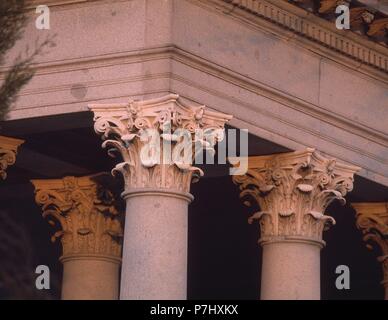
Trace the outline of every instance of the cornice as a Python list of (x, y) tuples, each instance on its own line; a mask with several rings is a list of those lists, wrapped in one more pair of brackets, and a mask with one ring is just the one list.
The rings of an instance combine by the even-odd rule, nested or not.
[[(356, 33), (351, 31), (341, 31), (336, 29), (333, 21), (327, 21), (320, 17), (308, 11), (282, 0), (189, 0), (191, 1), (202, 4), (208, 7), (215, 7), (224, 13), (237, 18), (246, 20), (250, 23), (265, 29), (282, 37), (289, 39), (293, 38), (297, 39), (299, 44), (328, 58), (357, 70), (382, 81), (387, 82), (378, 72), (388, 73), (388, 48), (370, 40), (365, 36)], [(94, 2), (97, 0), (49, 0), (44, 3), (53, 6), (79, 3)], [(31, 0), (30, 6), (32, 7), (40, 2), (39, 1)], [(353, 61), (353, 65), (349, 61)]]
[[(251, 91), (256, 92), (272, 100), (279, 102), (297, 110), (319, 119), (327, 118), (329, 122), (340, 128), (358, 135), (373, 142), (384, 146), (388, 146), (386, 135), (371, 128), (366, 129), (365, 125), (350, 121), (344, 117), (322, 109), (321, 107), (297, 98), (281, 91), (240, 75), (239, 74), (207, 60), (171, 45), (170, 46), (135, 50), (113, 54), (97, 56), (92, 56), (80, 59), (73, 59), (61, 61), (55, 61), (36, 65), (36, 75), (45, 75), (76, 71), (85, 69), (100, 68), (128, 64), (167, 59), (172, 59), (179, 62), (207, 73)], [(91, 81), (87, 83), (87, 87), (91, 87), (124, 83), (152, 78), (178, 77), (169, 73), (155, 74), (151, 76), (131, 76), (123, 78), (111, 80), (101, 80)], [(73, 84), (57, 86), (55, 85), (49, 87), (33, 89), (26, 89), (21, 92), (19, 96), (32, 95), (36, 95), (44, 93), (54, 93), (70, 89)], [(383, 81), (387, 83), (388, 90), (388, 79), (385, 78), (377, 81)]]
[[(200, 2), (207, 6), (211, 5), (222, 9), (224, 13), (232, 16), (249, 20), (249, 22), (258, 25), (278, 34), (283, 37), (285, 36), (284, 30), (291, 33), (295, 38), (307, 40), (299, 43), (315, 51), (319, 50), (321, 54), (341, 63), (344, 63), (343, 59), (351, 59), (357, 63), (362, 63), (362, 66), (358, 65), (357, 68), (362, 69), (368, 66), (388, 74), (388, 48), (377, 42), (371, 41), (372, 38), (348, 30), (344, 31), (336, 29), (334, 21), (328, 21), (306, 10), (286, 1), (280, 0), (195, 0), (195, 2)], [(93, 2), (97, 0), (46, 0), (45, 4), (51, 6), (80, 3)], [(27, 3), (31, 7), (38, 5), (40, 1), (32, 0)], [(262, 19), (252, 19), (252, 17), (258, 17)], [(367, 70), (366, 73), (374, 73)], [(292, 36), (288, 35), (285, 37), (289, 38)], [(272, 26), (268, 26), (269, 21)]]
[(91, 0), (43, 0), (45, 1), (39, 0), (27, 0), (26, 5), (27, 3), (27, 8), (33, 8), (39, 5), (55, 6), (69, 4), (87, 2)]
[[(286, 36), (288, 39), (294, 37), (299, 40), (304, 39), (309, 40), (306, 42), (301, 42), (300, 44), (309, 48), (314, 47), (313, 51), (319, 50), (323, 56), (327, 56), (336, 60), (341, 60), (338, 53), (344, 57), (350, 58), (358, 62), (382, 71), (388, 74), (388, 48), (369, 40), (365, 37), (354, 32), (335, 29), (335, 23), (327, 21), (317, 16), (310, 12), (296, 6), (285, 1), (276, 0), (209, 0), (200, 2), (205, 3), (211, 2), (214, 5), (222, 9), (224, 13), (237, 18), (246, 20), (284, 38), (285, 34), (284, 30), (292, 34)], [(318, 43), (319, 47), (315, 48)]]
[(388, 24), (387, 13), (387, 7), (386, 0), (307, 0), (291, 0), (290, 2), (326, 20), (334, 21), (338, 15), (335, 13), (336, 9), (339, 5), (343, 5), (348, 6), (350, 15), (350, 29), (345, 32), (352, 31), (365, 36), (370, 40), (381, 44), (387, 47), (387, 28)]
[[(68, 61), (56, 62), (42, 64), (37, 67), (37, 74), (53, 74), (81, 70), (85, 68), (100, 68), (110, 66), (136, 63), (148, 61), (171, 59), (211, 75), (272, 100), (283, 104), (305, 114), (325, 121), (341, 129), (380, 145), (386, 147), (388, 143), (386, 135), (355, 121), (351, 121), (342, 116), (326, 110), (321, 107), (297, 98), (267, 85), (247, 78), (233, 71), (173, 46), (162, 47), (124, 52), (108, 55), (94, 56), (81, 59), (72, 59)], [(227, 93), (215, 91), (190, 81), (190, 85), (218, 96), (257, 111), (256, 107), (234, 97), (230, 97)], [(84, 85), (91, 87), (145, 80), (144, 76), (133, 76), (120, 79), (91, 81)], [(55, 93), (70, 89), (72, 84), (25, 90), (19, 95), (36, 95), (44, 93)], [(313, 134), (329, 140), (334, 138), (326, 137), (320, 132), (316, 132), (293, 123), (291, 119), (283, 120), (268, 110), (261, 110), (260, 112), (282, 121), (286, 121), (288, 125), (296, 126), (309, 134)], [(346, 144), (335, 139), (335, 143), (383, 163), (387, 163), (386, 159), (370, 153), (365, 150), (357, 149), (350, 144)], [(163, 74), (154, 74), (151, 78), (161, 78), (170, 77), (183, 82), (190, 80), (176, 74), (167, 73)]]

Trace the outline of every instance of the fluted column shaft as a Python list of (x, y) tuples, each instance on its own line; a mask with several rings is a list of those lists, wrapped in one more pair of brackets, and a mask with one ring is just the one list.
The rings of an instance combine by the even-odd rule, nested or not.
[[(313, 300), (320, 299), (320, 250), (325, 244), (322, 238), (323, 231), (330, 225), (336, 223), (332, 217), (325, 215), (326, 208), (335, 199), (345, 202), (344, 196), (353, 189), (353, 175), (359, 168), (339, 163), (335, 160), (324, 157), (313, 149), (297, 152), (292, 152), (271, 156), (249, 157), (249, 169), (246, 175), (233, 177), (233, 181), (241, 187), (241, 197), (248, 196), (259, 205), (260, 211), (254, 214), (249, 221), (259, 220), (261, 234), (259, 242), (263, 246), (261, 293), (261, 300), (286, 299), (284, 300), (304, 299)], [(246, 201), (247, 206), (252, 202)]]
[(378, 203), (353, 203), (352, 205), (357, 212), (356, 219), (357, 227), (362, 231), (364, 240), (367, 244), (367, 248), (372, 249), (373, 244), (380, 249), (381, 253), (377, 260), (381, 262), (383, 273), (383, 279), (381, 283), (384, 287), (385, 291), (385, 300), (388, 300), (388, 202), (380, 202)]
[(193, 107), (178, 101), (178, 95), (171, 94), (160, 98), (143, 101), (131, 101), (127, 104), (101, 105), (91, 105), (90, 109), (95, 113), (95, 131), (105, 139), (103, 146), (120, 153), (124, 161), (116, 166), (113, 172), (119, 172), (124, 176), (125, 188), (122, 196), (126, 201), (126, 214), (120, 299), (187, 299), (187, 244), (188, 222), (188, 204), (194, 199), (190, 192), (190, 185), (193, 179), (203, 175), (202, 170), (191, 165), (197, 148), (213, 149), (215, 142), (221, 139), (225, 123), (231, 116), (205, 110), (205, 106)]
[(44, 217), (48, 217), (51, 225), (59, 225), (61, 229), (52, 236), (53, 243), (57, 238), (61, 239), (63, 253), (59, 260), (63, 263), (62, 300), (117, 300), (119, 293), (119, 271), (121, 260), (121, 248), (122, 228), (115, 205), (115, 200), (112, 193), (97, 181), (107, 176), (101, 174), (79, 178), (73, 177), (66, 177), (62, 179), (31, 180), (35, 187), (36, 201), (42, 208)]

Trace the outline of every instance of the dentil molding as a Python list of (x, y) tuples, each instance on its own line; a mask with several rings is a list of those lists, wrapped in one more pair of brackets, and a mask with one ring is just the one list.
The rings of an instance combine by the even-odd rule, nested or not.
[[(388, 49), (384, 46), (372, 41), (364, 36), (358, 34), (349, 30), (337, 30), (334, 21), (327, 21), (315, 15), (311, 12), (305, 10), (283, 0), (210, 0), (214, 3), (221, 5), (229, 6), (231, 8), (226, 12), (231, 15), (244, 16), (236, 10), (232, 8), (238, 8), (246, 12), (251, 15), (254, 15), (263, 19), (263, 24), (270, 22), (274, 25), (274, 30), (279, 26), (288, 31), (292, 32), (297, 37), (302, 37), (310, 41), (320, 45), (322, 50), (329, 47), (335, 57), (339, 53), (354, 60), (361, 62), (367, 66), (371, 66), (385, 72), (388, 72)], [(253, 23), (257, 22), (252, 19)], [(352, 16), (354, 18), (354, 11)]]

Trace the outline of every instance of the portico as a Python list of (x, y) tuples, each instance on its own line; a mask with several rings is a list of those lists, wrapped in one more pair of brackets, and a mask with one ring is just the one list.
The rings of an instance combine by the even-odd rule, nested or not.
[[(366, 34), (357, 29), (338, 31), (333, 22), (335, 5), (313, 7), (313, 1), (237, 0), (112, 0), (50, 0), (52, 30), (59, 40), (47, 55), (37, 58), (35, 77), (21, 94), (7, 121), (2, 124), (4, 139), (0, 138), (2, 153), (0, 200), (6, 212), (1, 233), (7, 244), (0, 252), (6, 259), (0, 263), (0, 271), (14, 279), (13, 270), (28, 275), (0, 289), (4, 296), (12, 296), (13, 292), (36, 292), (29, 276), (38, 264), (49, 265), (53, 281), (49, 297), (68, 299), (384, 299), (386, 266), (384, 237), (387, 225), (385, 205), (388, 201), (388, 141), (386, 100), (388, 87), (388, 49), (382, 39), (384, 12), (372, 14), (363, 1), (351, 5), (359, 28), (364, 22)], [(180, 161), (164, 162), (163, 152), (170, 141), (174, 152), (177, 137), (167, 133), (166, 129), (190, 131), (187, 145), (217, 151), (217, 146), (196, 140), (196, 129), (218, 132), (225, 129), (248, 130), (248, 172), (240, 176), (229, 176), (230, 164), (188, 164)], [(335, 286), (336, 268), (339, 264), (348, 266), (351, 273), (350, 290), (340, 290)], [(27, 28), (25, 37), (11, 53), (10, 59), (40, 34), (31, 23)], [(150, 128), (160, 135), (149, 150), (141, 134)], [(142, 161), (142, 155), (155, 153), (154, 147), (160, 151), (160, 161)], [(372, 252), (366, 249), (363, 237), (378, 244)], [(250, 208), (245, 205), (245, 196), (250, 196)], [(233, 139), (225, 135), (227, 149)], [(100, 176), (109, 177), (107, 186)]]

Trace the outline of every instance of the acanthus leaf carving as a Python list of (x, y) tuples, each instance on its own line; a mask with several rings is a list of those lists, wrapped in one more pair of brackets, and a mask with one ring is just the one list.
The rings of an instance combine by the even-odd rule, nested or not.
[(368, 249), (372, 250), (373, 246), (377, 246), (382, 254), (378, 258), (382, 265), (383, 273), (383, 279), (382, 283), (386, 290), (386, 299), (388, 299), (388, 203), (382, 202), (375, 203), (351, 203), (356, 212), (356, 225), (363, 235), (363, 239), (366, 243)]
[(257, 203), (261, 210), (249, 219), (250, 224), (254, 219), (260, 220), (261, 230), (261, 242), (269, 241), (281, 237), (291, 237), (311, 240), (322, 243), (322, 232), (335, 222), (334, 218), (324, 214), (331, 201), (338, 200), (345, 203), (345, 195), (353, 189), (353, 175), (359, 168), (339, 163), (333, 159), (327, 158), (312, 149), (308, 149), (304, 151), (286, 153), (273, 156), (249, 157), (249, 170), (245, 175), (232, 177), (234, 182), (241, 190), (240, 197), (248, 200), (247, 204)]
[(55, 231), (51, 239), (54, 243), (57, 239), (61, 239), (63, 251), (62, 258), (73, 256), (91, 255), (111, 258), (119, 261), (121, 254), (121, 244), (123, 233), (122, 226), (113, 193), (99, 182), (101, 179), (105, 179), (110, 176), (106, 174), (98, 174), (96, 175), (81, 177), (66, 177), (62, 179), (33, 180), (31, 181), (35, 187), (35, 199), (37, 203), (42, 209), (42, 216), (48, 219), (49, 224), (53, 226), (59, 226), (60, 230)]
[(16, 156), (18, 147), (24, 142), (23, 140), (11, 138), (3, 136), (0, 136), (0, 179), (5, 180), (7, 176), (7, 175), (6, 171), (9, 166), (13, 165), (16, 161)]
[(189, 159), (184, 158), (185, 148), (189, 148), (193, 156), (198, 149), (214, 150), (214, 145), (223, 138), (224, 124), (233, 117), (220, 113), (206, 110), (205, 106), (192, 107), (179, 101), (179, 96), (174, 94), (169, 95), (159, 98), (142, 101), (131, 101), (127, 104), (95, 105), (88, 106), (94, 112), (95, 128), (96, 133), (100, 135), (104, 141), (102, 146), (108, 149), (108, 155), (120, 154), (124, 162), (118, 163), (111, 173), (121, 173), (124, 178), (126, 190), (150, 188), (175, 189), (182, 192), (189, 192), (191, 182), (195, 182), (203, 174), (202, 170), (192, 165), (194, 156)]

